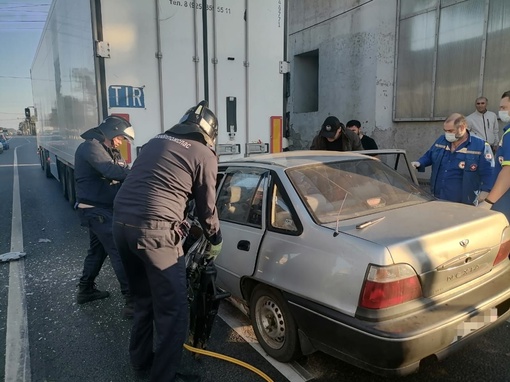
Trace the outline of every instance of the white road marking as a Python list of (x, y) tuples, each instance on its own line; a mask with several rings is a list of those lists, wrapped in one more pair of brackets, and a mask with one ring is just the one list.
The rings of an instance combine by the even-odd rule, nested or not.
[[(31, 382), (31, 377), (28, 334), (27, 313), (25, 287), (25, 257), (18, 260), (9, 262), (9, 284), (7, 314), (6, 337), (5, 378), (5, 382)], [(23, 252), (23, 240), (22, 223), (17, 156), (17, 148), (14, 148), (14, 154), (13, 199), (11, 233), (11, 252)]]
[(41, 164), (39, 163), (35, 163), (33, 164), (8, 164), (0, 165), (0, 167), (28, 167), (37, 166), (41, 166)]
[(226, 323), (253, 348), (260, 354), (277, 370), (286, 378), (290, 381), (295, 382), (305, 382), (313, 378), (306, 378), (301, 374), (290, 364), (282, 363), (275, 360), (266, 353), (259, 344), (248, 321), (244, 322), (230, 314), (227, 309), (224, 309), (222, 303), (220, 305), (218, 316)]

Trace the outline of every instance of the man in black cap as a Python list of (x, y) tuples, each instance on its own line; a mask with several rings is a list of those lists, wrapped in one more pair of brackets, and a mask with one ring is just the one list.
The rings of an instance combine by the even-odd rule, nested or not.
[(345, 128), (345, 127), (336, 116), (328, 116), (325, 120), (318, 135), (313, 140), (310, 149), (315, 150), (347, 151), (363, 150), (363, 148), (359, 137), (353, 132)]
[(109, 256), (114, 271), (119, 282), (121, 291), (125, 299), (123, 314), (124, 318), (132, 318), (134, 309), (127, 279), (122, 262), (114, 242), (112, 232), (113, 202), (122, 182), (129, 172), (129, 168), (117, 149), (122, 143), (124, 139), (134, 140), (134, 129), (128, 121), (118, 116), (109, 116), (103, 120), (99, 126), (88, 130), (80, 136), (85, 140), (77, 149), (75, 155), (75, 164), (76, 206), (82, 225), (88, 228), (90, 244), (79, 283), (79, 289), (77, 295), (77, 303), (82, 304), (92, 301), (109, 297), (109, 292), (96, 289), (95, 281), (107, 256)]

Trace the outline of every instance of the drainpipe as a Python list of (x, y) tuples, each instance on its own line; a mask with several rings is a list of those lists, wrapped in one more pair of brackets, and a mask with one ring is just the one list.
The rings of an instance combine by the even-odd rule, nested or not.
[(245, 113), (246, 139), (245, 152), (244, 156), (247, 157), (246, 149), (247, 145), (250, 141), (249, 132), (250, 132), (249, 125), (249, 103), (250, 105), (249, 98), (249, 28), (248, 30), (249, 20), (250, 16), (248, 6), (248, 0), (245, 0), (245, 10), (246, 14), (245, 29), (245, 59), (244, 63), (245, 69), (245, 87), (246, 91), (245, 98)]
[(156, 28), (157, 46), (157, 50), (155, 56), (157, 60), (158, 74), (158, 81), (159, 101), (160, 127), (161, 133), (165, 131), (164, 111), (163, 92), (162, 64), (162, 63), (161, 40), (160, 10), (160, 0), (155, 0), (156, 14)]

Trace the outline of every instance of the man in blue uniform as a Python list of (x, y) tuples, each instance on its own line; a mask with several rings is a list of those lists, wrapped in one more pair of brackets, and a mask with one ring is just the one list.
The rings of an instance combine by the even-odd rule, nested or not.
[(477, 205), (479, 201), (483, 200), (491, 189), (493, 184), (494, 160), (490, 145), (480, 138), (470, 134), (467, 128), (467, 121), (463, 115), (455, 113), (446, 119), (443, 129), (445, 134), (438, 138), (434, 144), (419, 160), (411, 163), (420, 171), (424, 171), (425, 167), (432, 166), (432, 170), (430, 182), (431, 191), (437, 198), (454, 202)]
[[(146, 143), (134, 163), (131, 171), (116, 197), (114, 205), (114, 237), (125, 267), (130, 287), (135, 303), (135, 311), (129, 348), (131, 363), (136, 371), (150, 371), (150, 381), (155, 382), (201, 381), (199, 376), (178, 374), (183, 345), (187, 336), (188, 310), (185, 262), (181, 242), (180, 225), (185, 219), (187, 203), (193, 199), (195, 203), (195, 213), (211, 246), (209, 258), (214, 259), (220, 252), (222, 239), (215, 202), (216, 195), (217, 157), (212, 149), (217, 135), (217, 118), (208, 108), (205, 100), (186, 112), (180, 123)], [(156, 348), (153, 354), (153, 324), (157, 335)]]
[[(496, 178), (494, 185), (491, 191), (487, 196), (484, 202), (480, 203), (479, 207), (495, 210), (504, 213), (510, 222), (510, 133), (510, 125), (506, 125), (503, 130), (503, 135), (499, 143), (499, 147), (497, 150), (495, 178)], [(510, 90), (503, 93), (500, 103), (499, 118), (506, 123), (510, 123)]]
[(113, 268), (120, 285), (121, 291), (125, 298), (125, 304), (123, 314), (125, 318), (131, 318), (133, 314), (133, 305), (129, 291), (128, 283), (120, 257), (114, 243), (112, 231), (113, 203), (116, 194), (130, 170), (117, 149), (122, 143), (124, 139), (134, 140), (134, 129), (128, 121), (118, 116), (109, 116), (98, 126), (88, 130), (80, 136), (86, 140), (77, 149), (75, 155), (75, 163), (76, 205), (82, 225), (88, 227), (89, 233), (90, 246), (85, 260), (77, 297), (77, 303), (81, 304), (108, 297), (109, 293), (96, 288), (95, 281), (107, 256), (109, 256)]

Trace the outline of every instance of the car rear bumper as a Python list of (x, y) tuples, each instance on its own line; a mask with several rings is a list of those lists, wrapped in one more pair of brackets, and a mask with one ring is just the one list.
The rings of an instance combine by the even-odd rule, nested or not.
[(348, 316), (301, 298), (286, 294), (301, 333), (301, 339), (307, 338), (314, 348), (362, 368), (381, 375), (406, 375), (418, 370), (421, 360), (433, 354), (440, 359), (459, 348), (469, 341), (490, 330), (510, 317), (510, 268), (492, 280), (460, 296), (443, 301), (427, 305), (426, 309), (388, 320), (377, 322), (371, 322)]

